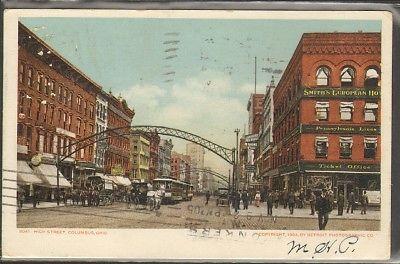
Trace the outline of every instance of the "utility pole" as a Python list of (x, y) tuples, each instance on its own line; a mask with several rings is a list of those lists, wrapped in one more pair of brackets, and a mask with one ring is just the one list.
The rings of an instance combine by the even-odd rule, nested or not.
[(235, 177), (233, 185), (234, 185), (234, 191), (238, 190), (237, 189), (237, 184), (239, 177), (239, 144), (239, 135), (240, 129), (236, 128), (234, 132), (236, 133), (236, 156), (237, 158), (235, 160)]
[(253, 57), (255, 58), (254, 73), (254, 94), (258, 93), (257, 92), (257, 85), (256, 87), (257, 83), (257, 57)]

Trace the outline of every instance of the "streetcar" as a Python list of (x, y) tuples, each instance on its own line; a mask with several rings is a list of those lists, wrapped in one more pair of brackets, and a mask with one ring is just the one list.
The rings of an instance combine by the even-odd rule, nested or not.
[(187, 201), (191, 201), (193, 197), (193, 185), (187, 182), (181, 181), (180, 184), (182, 185), (183, 193), (182, 191), (182, 196), (183, 200)]
[(182, 201), (184, 196), (185, 196), (184, 191), (184, 186), (183, 182), (177, 180), (172, 178), (157, 178), (153, 180), (153, 185), (154, 189), (157, 189), (164, 188), (165, 192), (164, 193), (163, 202), (168, 203), (176, 203)]

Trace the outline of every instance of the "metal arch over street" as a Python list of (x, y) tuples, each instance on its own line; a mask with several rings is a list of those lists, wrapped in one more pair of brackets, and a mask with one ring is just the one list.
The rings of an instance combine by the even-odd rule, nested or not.
[(190, 172), (199, 172), (208, 173), (215, 177), (216, 177), (224, 182), (228, 184), (229, 182), (229, 181), (228, 177), (222, 174), (217, 172), (210, 169), (196, 168), (191, 168), (190, 170), (186, 170), (184, 169), (175, 171), (171, 171), (171, 174), (175, 173)]
[(75, 153), (80, 149), (87, 146), (91, 145), (99, 141), (103, 141), (111, 137), (111, 132), (116, 136), (125, 136), (141, 132), (146, 133), (155, 133), (163, 135), (170, 136), (182, 139), (198, 144), (216, 154), (232, 165), (236, 164), (235, 163), (235, 149), (229, 149), (208, 140), (199, 136), (179, 129), (162, 126), (144, 125), (139, 125), (135, 126), (127, 126), (108, 129), (104, 131), (100, 132), (78, 140), (68, 145), (63, 147), (58, 147), (61, 149), (67, 149), (71, 147), (75, 149), (70, 154), (62, 157), (60, 161), (64, 160), (68, 157)]
[(141, 131), (147, 133), (155, 132), (155, 133), (163, 135), (176, 137), (182, 139), (198, 144), (216, 154), (225, 160), (229, 163), (233, 165), (235, 163), (234, 150), (226, 148), (194, 134), (178, 129), (161, 126), (155, 126), (139, 125), (137, 126), (131, 126), (132, 133), (136, 133)]

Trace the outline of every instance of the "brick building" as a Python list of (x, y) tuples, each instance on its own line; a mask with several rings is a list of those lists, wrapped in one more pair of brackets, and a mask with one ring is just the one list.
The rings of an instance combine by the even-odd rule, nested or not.
[(346, 195), (353, 190), (358, 195), (363, 189), (380, 190), (380, 82), (381, 38), (380, 33), (309, 33), (303, 35), (274, 92), (274, 122), (273, 131), (274, 143), (272, 165), (275, 175), (269, 175), (272, 179), (272, 187), (278, 189), (294, 189), (333, 188), (334, 192), (343, 191)]
[(120, 96), (116, 97), (110, 92), (107, 95), (108, 106), (107, 111), (107, 128), (110, 129), (124, 127), (124, 129), (119, 129), (113, 132), (109, 132), (108, 145), (105, 155), (105, 172), (108, 174), (130, 176), (132, 169), (130, 159), (131, 155), (130, 144), (130, 128), (135, 112), (129, 108), (125, 99)]
[(190, 165), (191, 161), (191, 157), (187, 155), (181, 154), (174, 151), (172, 151), (171, 160), (171, 174), (172, 178), (183, 181), (190, 182), (191, 171), (191, 167)]
[(149, 179), (151, 182), (154, 178), (158, 178), (160, 173), (159, 162), (159, 152), (160, 136), (156, 133), (152, 132), (154, 133), (148, 133), (148, 135), (150, 140), (149, 153), (150, 151), (149, 170)]
[[(110, 121), (111, 128), (117, 125), (130, 123), (133, 113), (122, 99), (118, 100), (102, 91), (101, 87), (69, 62), (22, 24), (19, 22), (18, 43), (18, 122), (17, 133), (19, 170), (24, 171), (18, 176), (19, 184), (29, 189), (29, 194), (32, 194), (34, 187), (40, 190), (42, 198), (48, 200), (54, 199), (56, 184), (56, 159), (57, 153), (62, 157), (69, 155), (60, 165), (60, 186), (77, 188), (86, 186), (88, 176), (95, 175), (96, 163), (101, 167), (102, 159), (95, 155), (97, 144), (90, 144), (86, 142), (74, 145), (72, 144), (97, 132), (100, 118), (96, 112), (100, 110), (96, 106), (100, 95), (105, 105), (118, 104), (115, 108), (119, 108), (121, 112), (125, 111), (130, 118), (127, 123)], [(128, 149), (130, 145), (117, 144), (115, 152), (120, 153)], [(106, 114), (101, 121), (103, 131), (107, 126)], [(111, 160), (110, 168), (119, 160)]]
[(159, 149), (159, 155), (158, 153), (159, 161), (159, 171), (160, 177), (171, 177), (171, 155), (173, 147), (172, 140), (170, 139), (162, 139), (160, 140)]

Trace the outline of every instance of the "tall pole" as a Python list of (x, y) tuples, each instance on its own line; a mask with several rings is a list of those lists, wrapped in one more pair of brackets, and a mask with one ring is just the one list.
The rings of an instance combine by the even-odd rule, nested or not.
[(235, 172), (236, 178), (234, 184), (234, 189), (236, 192), (237, 188), (237, 183), (239, 179), (239, 165), (238, 167), (239, 161), (239, 134), (240, 130), (238, 128), (234, 131), (236, 134), (236, 157), (237, 157), (235, 161), (235, 166), (236, 174)]
[(257, 80), (257, 57), (255, 57), (255, 61), (254, 76), (254, 92), (256, 95), (257, 91), (257, 86), (256, 88)]
[(230, 191), (231, 185), (231, 171), (229, 168), (228, 177), (228, 188)]
[(57, 150), (56, 166), (57, 183), (56, 196), (57, 202), (57, 206), (59, 206), (60, 202), (60, 197), (59, 193), (60, 195), (59, 182), (59, 160), (60, 160), (58, 151)]

